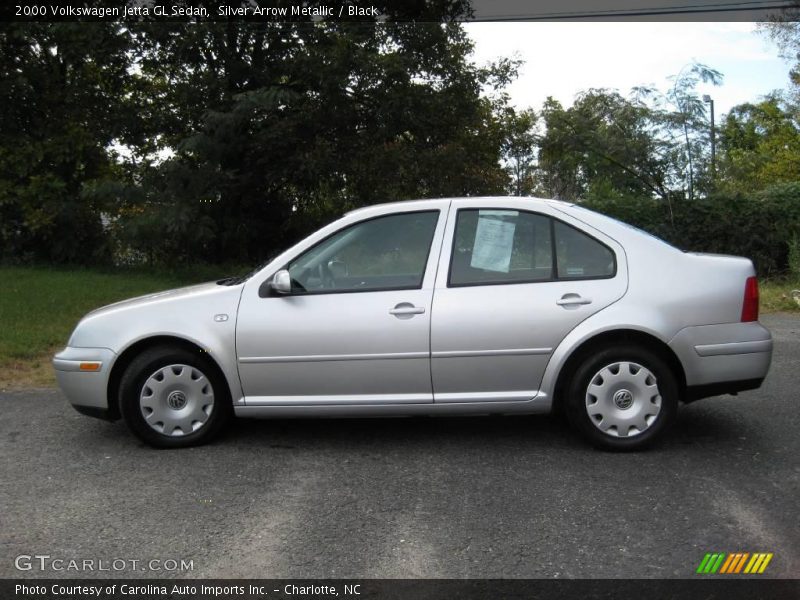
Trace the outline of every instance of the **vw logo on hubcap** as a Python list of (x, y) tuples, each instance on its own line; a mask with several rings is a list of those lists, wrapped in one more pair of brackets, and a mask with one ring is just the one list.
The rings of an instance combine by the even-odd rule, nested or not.
[(625, 389), (621, 389), (616, 392), (613, 397), (613, 400), (618, 409), (624, 410), (630, 408), (633, 402), (633, 397), (630, 391)]
[(170, 408), (174, 410), (178, 410), (183, 408), (186, 405), (187, 401), (186, 395), (180, 391), (173, 391), (168, 395), (167, 399), (167, 403)]

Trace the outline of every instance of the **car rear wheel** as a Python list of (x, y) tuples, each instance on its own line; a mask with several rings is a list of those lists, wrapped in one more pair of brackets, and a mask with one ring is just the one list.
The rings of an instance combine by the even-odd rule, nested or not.
[(617, 346), (607, 348), (586, 358), (577, 369), (570, 383), (566, 408), (570, 422), (595, 446), (616, 450), (636, 450), (651, 444), (660, 437), (673, 421), (677, 413), (679, 391), (675, 377), (668, 365), (656, 354), (646, 349), (635, 346)]
[(124, 373), (120, 386), (120, 411), (126, 423), (135, 435), (152, 446), (164, 448), (186, 447), (206, 443), (216, 436), (229, 419), (232, 411), (230, 396), (223, 377), (216, 366), (206, 357), (199, 353), (176, 347), (157, 347), (145, 351), (133, 360)]

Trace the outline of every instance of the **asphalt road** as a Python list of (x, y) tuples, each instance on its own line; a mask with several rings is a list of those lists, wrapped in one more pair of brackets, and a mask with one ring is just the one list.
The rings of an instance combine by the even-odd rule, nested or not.
[[(774, 557), (764, 576), (800, 578), (800, 318), (772, 314), (762, 319), (776, 337), (773, 368), (762, 390), (706, 400), (684, 407), (667, 441), (651, 451), (634, 454), (604, 453), (586, 446), (554, 417), (431, 418), (293, 421), (239, 421), (214, 445), (179, 451), (156, 451), (142, 445), (119, 423), (111, 424), (77, 415), (57, 390), (40, 390), (0, 394), (0, 577), (38, 576), (345, 577), (636, 577), (691, 577), (706, 551), (774, 552)], [(46, 554), (59, 559), (125, 560), (125, 570), (104, 572), (16, 571), (13, 560), (20, 555)], [(193, 571), (147, 572), (130, 560), (192, 560)]]

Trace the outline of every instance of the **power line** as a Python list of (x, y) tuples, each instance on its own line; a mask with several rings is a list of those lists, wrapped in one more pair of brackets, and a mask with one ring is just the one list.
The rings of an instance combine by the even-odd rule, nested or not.
[(726, 13), (731, 12), (748, 12), (772, 10), (778, 10), (797, 7), (797, 2), (793, 0), (762, 0), (751, 1), (685, 5), (635, 9), (614, 9), (587, 11), (571, 11), (544, 13), (502, 15), (498, 14), (485, 16), (475, 15), (474, 21), (527, 21), (550, 20), (575, 20), (584, 18), (658, 16), (673, 15)]

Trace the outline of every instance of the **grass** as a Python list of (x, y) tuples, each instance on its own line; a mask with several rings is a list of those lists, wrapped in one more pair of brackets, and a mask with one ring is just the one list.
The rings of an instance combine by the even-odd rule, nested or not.
[(0, 389), (54, 385), (54, 379), (49, 360), (55, 351), (65, 346), (71, 331), (81, 317), (92, 309), (123, 299), (212, 279), (225, 275), (224, 270), (205, 267), (169, 272), (147, 272), (140, 270), (59, 269), (43, 267), (22, 267), (0, 266), (0, 378)]
[[(66, 344), (68, 337), (78, 320), (89, 311), (100, 306), (131, 297), (208, 280), (246, 270), (211, 267), (185, 268), (175, 272), (147, 272), (140, 270), (57, 269), (42, 267), (0, 267), (0, 385), (0, 389), (8, 389), (54, 385), (54, 378), (50, 362), (53, 353)], [(792, 298), (792, 290), (800, 290), (800, 279), (767, 280), (760, 282), (761, 313), (785, 311), (800, 312), (800, 304)]]
[[(760, 310), (763, 313), (780, 312), (800, 312), (800, 277), (775, 280), (763, 280), (759, 282)], [(792, 292), (797, 292), (794, 296)]]

